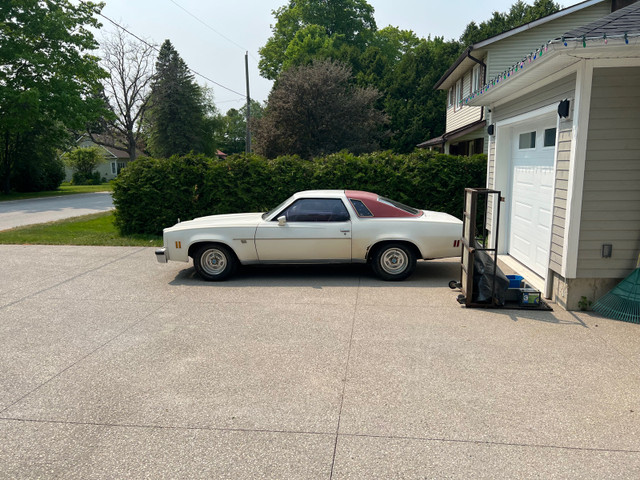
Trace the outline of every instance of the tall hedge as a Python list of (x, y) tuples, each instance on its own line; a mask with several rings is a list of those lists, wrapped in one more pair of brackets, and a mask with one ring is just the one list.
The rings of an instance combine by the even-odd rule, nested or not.
[(116, 209), (116, 224), (123, 234), (139, 233), (160, 234), (163, 228), (175, 224), (178, 219), (186, 220), (205, 215), (230, 213), (267, 211), (297, 191), (313, 189), (347, 189), (371, 191), (419, 208), (441, 211), (461, 217), (463, 206), (463, 192), (465, 187), (481, 187), (485, 185), (486, 157), (481, 155), (469, 158), (445, 155), (424, 151), (403, 155), (396, 155), (389, 152), (380, 152), (358, 156), (347, 153), (340, 153), (308, 161), (294, 156), (286, 156), (271, 160), (255, 155), (240, 155), (221, 160), (192, 155), (167, 159), (139, 158), (122, 171), (115, 182), (113, 196)]

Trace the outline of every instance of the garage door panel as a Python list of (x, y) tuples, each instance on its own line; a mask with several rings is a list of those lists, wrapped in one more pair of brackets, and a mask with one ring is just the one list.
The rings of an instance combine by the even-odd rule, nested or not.
[(531, 242), (524, 237), (517, 235), (513, 235), (511, 245), (512, 252), (509, 252), (513, 255), (514, 252), (518, 253), (522, 255), (527, 255), (531, 248)]
[[(514, 130), (512, 145), (511, 205), (509, 241), (509, 254), (543, 277), (546, 276), (550, 241), (552, 217), (552, 202), (554, 186), (554, 148), (544, 147), (544, 130), (553, 127), (549, 122), (538, 121)], [(522, 149), (519, 140), (521, 134), (529, 135), (532, 131), (536, 132), (535, 147)]]

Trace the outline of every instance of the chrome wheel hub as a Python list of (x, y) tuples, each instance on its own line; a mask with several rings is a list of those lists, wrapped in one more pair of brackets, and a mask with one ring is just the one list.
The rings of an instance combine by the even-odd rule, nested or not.
[(213, 248), (204, 252), (201, 258), (200, 264), (203, 270), (207, 273), (211, 275), (219, 275), (226, 269), (227, 265), (227, 259), (224, 253), (217, 249)]
[(407, 268), (409, 260), (407, 254), (403, 250), (396, 248), (392, 248), (385, 251), (382, 256), (380, 261), (382, 269), (389, 274), (398, 274), (403, 272)]

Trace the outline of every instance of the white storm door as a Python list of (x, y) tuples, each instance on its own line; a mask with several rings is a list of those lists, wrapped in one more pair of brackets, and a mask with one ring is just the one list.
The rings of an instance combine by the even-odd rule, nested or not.
[(556, 130), (553, 120), (528, 124), (514, 128), (512, 147), (511, 207), (509, 238), (509, 254), (543, 278), (547, 276), (550, 242), (551, 236)]

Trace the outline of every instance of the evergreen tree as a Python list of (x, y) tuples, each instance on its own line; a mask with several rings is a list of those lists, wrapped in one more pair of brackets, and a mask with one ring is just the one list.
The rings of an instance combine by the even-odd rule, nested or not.
[(180, 155), (192, 152), (201, 153), (208, 149), (206, 116), (207, 112), (207, 104), (206, 93), (195, 81), (186, 64), (175, 49), (169, 40), (165, 40), (161, 47), (156, 64), (156, 73), (152, 85), (149, 108), (149, 149), (152, 155), (158, 157), (169, 157), (176, 154)]

